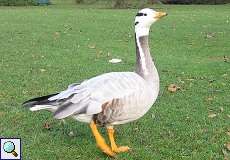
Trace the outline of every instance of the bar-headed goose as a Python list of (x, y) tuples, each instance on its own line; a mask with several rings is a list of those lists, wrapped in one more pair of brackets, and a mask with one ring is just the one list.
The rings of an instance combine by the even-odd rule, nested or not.
[[(114, 156), (116, 153), (129, 151), (129, 147), (126, 146), (118, 147), (115, 142), (114, 137), (114, 131), (113, 126), (130, 122), (138, 119), (144, 115), (151, 107), (157, 98), (159, 90), (159, 76), (151, 56), (148, 43), (148, 38), (150, 27), (153, 23), (162, 17), (168, 15), (163, 12), (157, 12), (152, 9), (146, 8), (138, 12), (135, 18), (135, 31), (136, 53), (136, 72), (116, 72), (106, 73), (84, 81), (81, 83), (72, 84), (65, 90), (59, 93), (32, 99), (28, 101), (24, 102), (24, 106), (30, 107), (30, 111), (47, 110), (53, 112), (56, 119), (62, 119), (67, 117), (71, 117), (79, 121), (89, 123), (98, 146), (103, 152), (110, 156)], [(108, 133), (111, 147), (108, 146), (103, 138), (98, 131), (97, 125), (106, 126)]]

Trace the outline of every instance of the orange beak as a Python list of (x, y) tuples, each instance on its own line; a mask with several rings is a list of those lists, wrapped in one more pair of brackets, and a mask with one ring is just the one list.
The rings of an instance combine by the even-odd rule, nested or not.
[(167, 13), (165, 12), (157, 12), (155, 17), (153, 18), (159, 19), (165, 16), (167, 16)]

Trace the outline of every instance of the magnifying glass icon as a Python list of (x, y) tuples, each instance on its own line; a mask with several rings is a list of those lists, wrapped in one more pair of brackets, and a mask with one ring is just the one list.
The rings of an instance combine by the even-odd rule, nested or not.
[(16, 158), (18, 155), (15, 150), (15, 146), (13, 142), (9, 141), (8, 141), (3, 144), (3, 148), (5, 152), (13, 154)]

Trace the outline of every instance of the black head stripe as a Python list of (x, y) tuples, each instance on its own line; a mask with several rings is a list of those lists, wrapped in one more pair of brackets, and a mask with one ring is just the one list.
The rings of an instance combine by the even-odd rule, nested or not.
[(147, 14), (145, 13), (137, 13), (136, 16), (147, 16)]
[(145, 14), (141, 13), (137, 13), (136, 17), (137, 16), (143, 16)]

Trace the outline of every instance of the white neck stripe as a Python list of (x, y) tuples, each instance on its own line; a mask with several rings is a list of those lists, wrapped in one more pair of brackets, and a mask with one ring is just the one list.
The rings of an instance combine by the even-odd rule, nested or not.
[(136, 40), (139, 52), (140, 56), (141, 66), (145, 75), (149, 74), (148, 73), (147, 66), (144, 53), (142, 48), (141, 47), (139, 39), (140, 36), (138, 35), (136, 35)]

